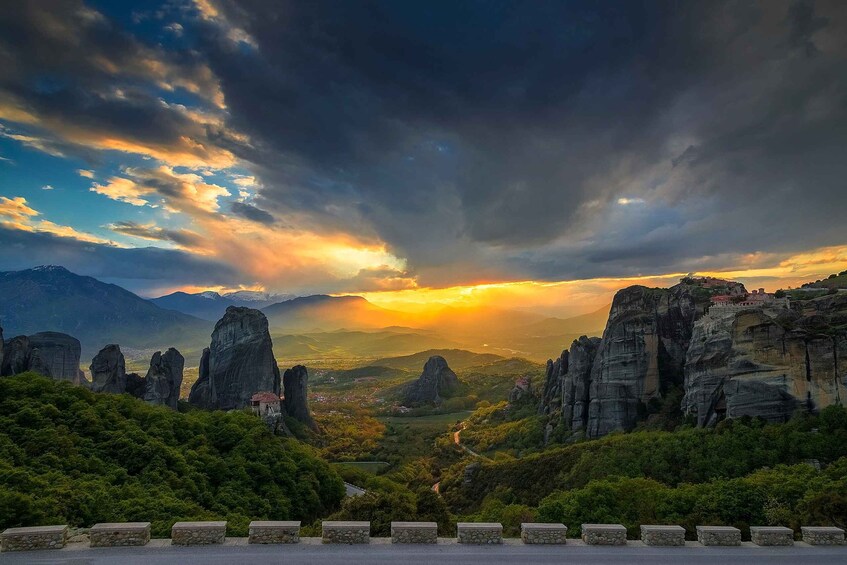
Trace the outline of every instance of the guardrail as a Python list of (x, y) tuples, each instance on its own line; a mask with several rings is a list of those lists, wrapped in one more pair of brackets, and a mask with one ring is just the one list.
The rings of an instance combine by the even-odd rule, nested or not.
[[(67, 545), (68, 525), (9, 528), (0, 534), (1, 551), (17, 551), (61, 549)], [(90, 547), (143, 546), (150, 541), (150, 524), (146, 522), (129, 523), (104, 523), (93, 526), (90, 531)], [(203, 545), (224, 543), (227, 523), (223, 521), (208, 522), (176, 522), (172, 529), (171, 545)], [(250, 523), (248, 543), (277, 544), (300, 543), (300, 522), (255, 521)], [(340, 522), (324, 521), (322, 525), (324, 543), (367, 544), (370, 540), (370, 522)], [(436, 524), (424, 522), (392, 522), (392, 543), (438, 544)], [(502, 544), (502, 525), (498, 523), (459, 523), (455, 540), (459, 543)], [(627, 545), (626, 530), (621, 524), (581, 524), (584, 545)], [(522, 543), (568, 544), (565, 535), (567, 527), (562, 524), (522, 523)], [(668, 525), (643, 525), (641, 529), (641, 543), (653, 546), (674, 546), (685, 545), (683, 527)], [(741, 545), (741, 530), (727, 526), (698, 526), (696, 529), (699, 545)], [(769, 526), (751, 526), (752, 543), (758, 546), (793, 545), (796, 532), (788, 528)], [(845, 545), (845, 531), (836, 527), (801, 527), (802, 541), (809, 545)]]

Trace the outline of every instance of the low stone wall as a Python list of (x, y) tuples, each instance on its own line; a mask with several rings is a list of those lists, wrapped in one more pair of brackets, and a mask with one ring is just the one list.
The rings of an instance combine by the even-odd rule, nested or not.
[(150, 541), (151, 533), (151, 526), (150, 522), (131, 522), (127, 523), (98, 523), (89, 530), (90, 547), (98, 547), (144, 546)]
[(173, 525), (171, 533), (171, 537), (172, 545), (200, 545), (223, 544), (226, 536), (226, 528), (227, 522), (223, 521), (201, 521), (197, 522), (178, 522)]
[(457, 523), (457, 542), (463, 544), (502, 544), (502, 525), (499, 523)]
[(559, 523), (521, 523), (521, 540), (526, 544), (566, 544), (567, 526)]
[(741, 533), (739, 529), (728, 526), (697, 526), (696, 529), (698, 541), (705, 546), (738, 546), (741, 542)]
[(64, 547), (67, 539), (68, 525), (55, 525), (51, 526), (23, 527), (6, 529), (0, 537), (0, 548), (4, 551), (20, 551), (50, 549), (60, 549)]
[(752, 543), (761, 546), (790, 546), (794, 544), (794, 531), (788, 527), (770, 526), (750, 526), (751, 536)]
[(677, 525), (642, 525), (640, 528), (642, 542), (646, 545), (657, 546), (685, 546), (685, 529)]
[(253, 521), (249, 524), (248, 535), (248, 543), (253, 544), (291, 544), (300, 542), (300, 533), (301, 521)]
[(803, 541), (811, 545), (845, 545), (845, 533), (843, 529), (835, 527), (801, 527)]
[(366, 544), (370, 543), (370, 522), (362, 521), (324, 521), (322, 524), (322, 543), (345, 544)]
[(437, 523), (433, 522), (391, 522), (391, 539), (392, 543), (410, 544), (433, 544), (437, 543)]
[(581, 536), (583, 541), (588, 545), (626, 545), (626, 529), (623, 525), (617, 524), (582, 524), (581, 529)]

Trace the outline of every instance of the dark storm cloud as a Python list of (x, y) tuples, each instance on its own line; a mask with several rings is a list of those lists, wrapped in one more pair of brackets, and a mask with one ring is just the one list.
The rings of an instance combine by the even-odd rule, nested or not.
[[(447, 278), (445, 265), (501, 265), (510, 276), (556, 278), (653, 272), (679, 264), (711, 265), (714, 258), (755, 251), (788, 251), (844, 242), (840, 213), (845, 203), (847, 116), (846, 8), (842, 2), (579, 3), (313, 2), (270, 3), (250, 1), (216, 3), (226, 21), (246, 31), (258, 48), (239, 49), (214, 26), (207, 26), (203, 49), (223, 88), (234, 124), (257, 141), (252, 152), (240, 154), (252, 161), (265, 186), (259, 201), (270, 211), (308, 213), (318, 222), (378, 235), (424, 277)], [(618, 206), (618, 198), (642, 198), (643, 210)], [(672, 225), (662, 224), (669, 208), (677, 218)]]
[[(424, 286), (481, 280), (585, 278), (730, 267), (748, 252), (787, 253), (846, 242), (843, 227), (847, 171), (847, 5), (840, 1), (700, 2), (390, 2), (210, 0), (197, 8), (168, 9), (163, 25), (178, 22), (183, 33), (166, 41), (134, 36), (126, 27), (75, 2), (11, 2), (0, 5), (0, 91), (59, 133), (40, 143), (59, 152), (89, 152), (88, 145), (72, 135), (80, 127), (134, 143), (173, 161), (223, 163), (235, 153), (263, 186), (250, 204), (234, 204), (225, 211), (269, 226), (274, 221), (312, 231), (350, 232), (360, 241), (385, 242)], [(162, 104), (150, 83), (193, 92), (203, 106), (214, 108), (222, 91), (227, 107), (220, 120), (201, 123), (177, 104)], [(180, 199), (179, 183), (146, 181), (159, 194)], [(350, 284), (378, 284), (379, 277), (366, 271)], [(385, 274), (396, 285), (407, 285), (409, 276)]]
[(241, 275), (231, 267), (184, 252), (153, 247), (128, 249), (84, 242), (75, 239), (11, 229), (0, 226), (0, 271), (15, 270), (46, 264), (59, 264), (78, 274), (113, 280), (120, 279), (129, 287), (148, 287), (151, 281), (165, 281), (169, 284), (226, 285), (237, 285)]
[(248, 203), (238, 202), (233, 202), (230, 207), (232, 212), (236, 215), (242, 217), (251, 221), (267, 225), (272, 225), (275, 221), (274, 217), (268, 212)]
[(200, 235), (185, 229), (167, 229), (151, 225), (141, 224), (131, 221), (120, 221), (106, 226), (113, 232), (149, 240), (168, 241), (176, 243), (183, 246), (190, 247), (194, 246), (201, 242), (202, 238)]

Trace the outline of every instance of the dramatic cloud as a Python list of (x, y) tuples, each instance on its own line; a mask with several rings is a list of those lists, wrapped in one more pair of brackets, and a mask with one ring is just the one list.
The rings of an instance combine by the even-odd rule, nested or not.
[[(97, 223), (123, 235), (181, 249), (230, 268), (243, 278), (219, 283), (257, 285), (280, 291), (383, 291), (531, 281), (612, 280), (697, 271), (791, 269), (782, 262), (812, 250), (844, 245), (847, 99), (847, 6), (838, 0), (749, 2), (605, 2), (515, 3), (204, 0), (169, 2), (133, 14), (71, 2), (13, 2), (0, 5), (0, 139), (69, 162), (71, 172), (92, 180), (89, 195), (109, 205)], [(25, 215), (5, 220), (31, 232), (37, 220)]]
[(41, 214), (27, 204), (27, 200), (22, 197), (0, 197), (0, 225), (7, 229), (13, 229), (22, 231), (44, 233), (83, 242), (96, 243), (114, 245), (113, 243), (105, 239), (79, 231), (70, 226), (60, 225), (48, 220), (35, 218)]

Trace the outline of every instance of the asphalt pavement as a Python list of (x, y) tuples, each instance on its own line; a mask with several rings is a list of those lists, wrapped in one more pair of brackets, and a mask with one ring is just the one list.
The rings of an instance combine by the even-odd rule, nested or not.
[(146, 547), (124, 548), (89, 548), (87, 543), (70, 544), (62, 550), (27, 552), (9, 552), (0, 554), (0, 565), (55, 565), (194, 565), (259, 564), (312, 565), (400, 564), (406, 565), (440, 564), (461, 565), (532, 564), (702, 564), (706, 565), (789, 564), (812, 563), (816, 565), (845, 564), (847, 560), (847, 546), (824, 547), (807, 545), (801, 542), (792, 547), (759, 547), (747, 542), (737, 547), (705, 547), (690, 541), (685, 547), (671, 548), (649, 547), (633, 540), (623, 547), (586, 546), (579, 539), (562, 546), (523, 545), (519, 540), (508, 540), (500, 546), (461, 545), (450, 539), (440, 539), (437, 545), (398, 545), (377, 537), (368, 545), (323, 545), (318, 538), (304, 538), (301, 544), (285, 545), (249, 545), (244, 538), (229, 538), (223, 546), (172, 547), (169, 540), (154, 540)]

